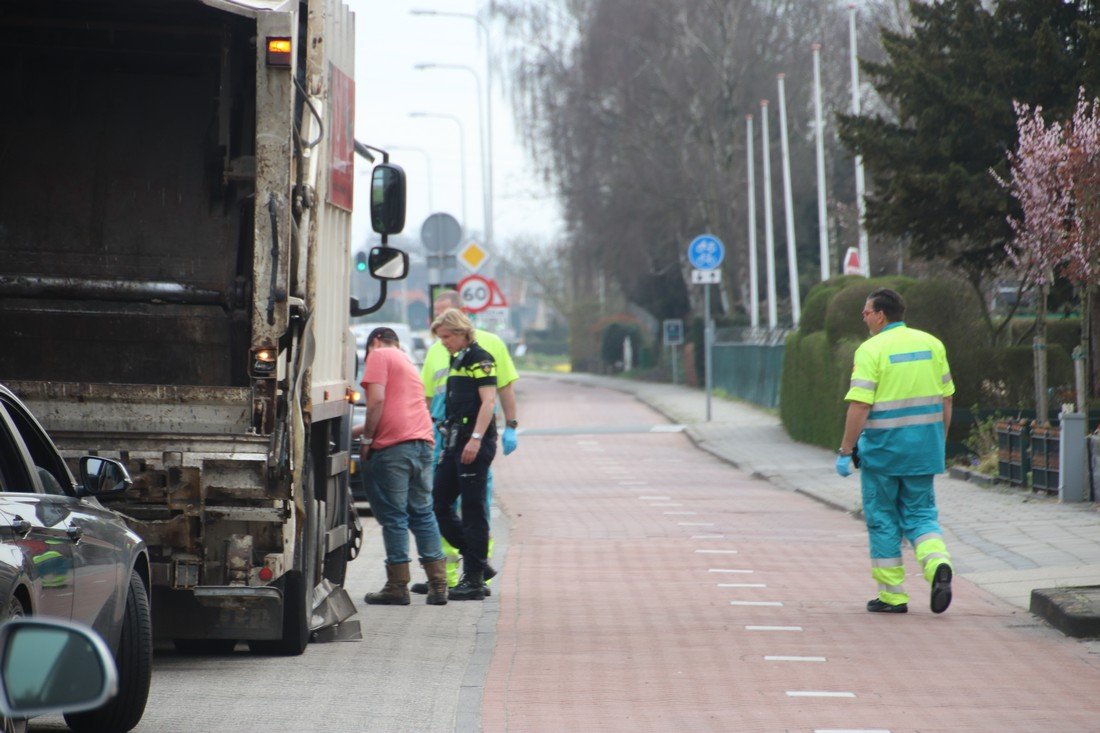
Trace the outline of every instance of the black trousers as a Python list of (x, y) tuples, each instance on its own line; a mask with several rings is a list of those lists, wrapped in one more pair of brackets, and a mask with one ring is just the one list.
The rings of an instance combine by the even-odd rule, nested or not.
[[(465, 440), (456, 440), (456, 447), (444, 451), (436, 468), (433, 487), (433, 499), (434, 511), (442, 536), (462, 554), (464, 572), (483, 571), (487, 561), (489, 538), (489, 510), (485, 507), (489, 467), (496, 453), (496, 435), (484, 438), (480, 450), (473, 463), (463, 464), (460, 459)], [(460, 497), (461, 519), (454, 509), (455, 500)]]

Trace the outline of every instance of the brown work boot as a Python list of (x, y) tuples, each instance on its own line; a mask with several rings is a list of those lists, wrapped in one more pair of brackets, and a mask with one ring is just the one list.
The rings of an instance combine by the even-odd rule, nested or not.
[(367, 593), (364, 598), (365, 602), (372, 605), (410, 605), (410, 599), (408, 585), (410, 578), (409, 562), (397, 564), (386, 564), (387, 581), (383, 588), (377, 593)]
[(431, 605), (446, 605), (448, 597), (448, 590), (446, 572), (446, 563), (445, 559), (421, 562), (428, 577), (426, 604)]

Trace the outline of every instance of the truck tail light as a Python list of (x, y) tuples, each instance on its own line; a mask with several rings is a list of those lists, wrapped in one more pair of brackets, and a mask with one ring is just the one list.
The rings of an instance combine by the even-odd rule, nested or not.
[(276, 371), (277, 354), (274, 348), (261, 347), (253, 349), (250, 364), (251, 376), (257, 378), (264, 378), (274, 376)]
[(268, 37), (266, 47), (266, 65), (274, 67), (290, 68), (292, 59), (291, 55), (292, 49), (291, 39), (288, 37)]

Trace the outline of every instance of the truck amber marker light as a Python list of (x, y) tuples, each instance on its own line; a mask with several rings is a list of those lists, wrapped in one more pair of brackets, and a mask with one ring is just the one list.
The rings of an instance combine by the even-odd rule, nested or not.
[(268, 66), (283, 67), (291, 67), (291, 39), (288, 37), (267, 37), (267, 49), (266, 62)]
[(276, 365), (275, 361), (276, 357), (274, 350), (267, 348), (260, 348), (254, 352), (252, 363), (252, 376), (257, 377), (266, 377), (274, 374)]

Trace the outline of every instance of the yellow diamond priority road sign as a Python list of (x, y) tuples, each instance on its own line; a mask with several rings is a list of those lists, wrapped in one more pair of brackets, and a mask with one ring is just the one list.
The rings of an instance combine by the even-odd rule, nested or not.
[(489, 252), (475, 242), (472, 241), (462, 247), (458, 254), (458, 259), (470, 272), (477, 272), (484, 263), (489, 259)]

